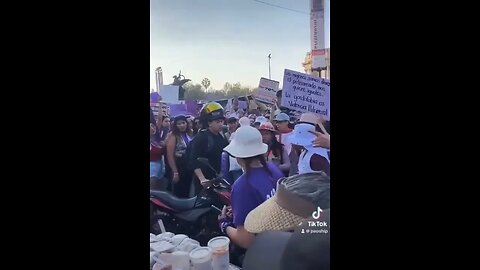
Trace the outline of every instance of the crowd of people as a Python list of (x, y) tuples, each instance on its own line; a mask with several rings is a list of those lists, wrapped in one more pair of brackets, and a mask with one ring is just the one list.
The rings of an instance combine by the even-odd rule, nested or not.
[(205, 103), (197, 117), (181, 115), (166, 116), (161, 113), (156, 121), (151, 111), (150, 182), (151, 189), (169, 190), (179, 197), (187, 198), (195, 196), (203, 188), (208, 187), (215, 173), (203, 163), (198, 161), (199, 157), (208, 159), (208, 163), (232, 185), (231, 198), (231, 206), (225, 206), (219, 218), (219, 229), (242, 251), (248, 250), (258, 234), (267, 231), (283, 231), (292, 233), (302, 220), (311, 218), (313, 212), (319, 208), (325, 210), (330, 208), (330, 124), (319, 115), (312, 113), (299, 114), (279, 106), (281, 97), (281, 92), (274, 107), (261, 111), (246, 112), (238, 108), (238, 101), (228, 112), (217, 102)]

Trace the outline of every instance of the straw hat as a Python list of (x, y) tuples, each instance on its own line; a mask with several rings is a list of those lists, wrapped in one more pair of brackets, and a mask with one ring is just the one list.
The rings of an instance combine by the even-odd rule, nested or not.
[(268, 151), (268, 145), (262, 142), (262, 136), (260, 132), (256, 128), (249, 126), (242, 126), (236, 130), (235, 135), (229, 145), (224, 148), (224, 151), (235, 157), (242, 158), (246, 158), (264, 154)]
[(258, 233), (269, 230), (290, 230), (294, 228), (307, 218), (312, 217), (312, 214), (319, 209), (325, 209), (330, 208), (330, 179), (325, 173), (319, 172), (302, 174), (280, 179), (277, 184), (276, 194), (271, 198), (261, 204), (247, 215), (244, 225), (245, 229), (251, 233)]
[(303, 113), (300, 117), (298, 123), (307, 123), (312, 124), (315, 126), (318, 122), (320, 120), (320, 116), (318, 114), (310, 113)]
[(308, 222), (303, 222), (303, 224), (297, 227), (294, 232), (274, 231), (268, 231), (258, 234), (253, 242), (246, 252), (242, 267), (243, 270), (265, 270), (263, 269), (276, 270), (309, 269), (324, 270), (330, 270), (330, 209), (326, 209), (318, 219), (310, 218), (306, 221), (321, 222), (325, 225), (317, 229), (323, 230), (323, 233), (305, 233), (306, 230), (311, 229)]

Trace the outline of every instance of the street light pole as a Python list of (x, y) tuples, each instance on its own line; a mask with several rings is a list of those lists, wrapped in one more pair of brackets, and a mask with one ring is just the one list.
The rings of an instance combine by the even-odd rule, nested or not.
[(269, 63), (269, 79), (271, 79), (271, 64), (270, 60), (271, 58), (271, 54), (268, 55)]

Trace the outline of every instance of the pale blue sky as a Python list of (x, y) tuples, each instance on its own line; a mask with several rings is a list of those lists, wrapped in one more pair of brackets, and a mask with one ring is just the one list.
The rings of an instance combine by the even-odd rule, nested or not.
[(156, 67), (162, 67), (163, 71), (164, 84), (169, 84), (173, 81), (172, 77), (180, 71), (195, 83), (200, 83), (203, 78), (209, 78), (214, 89), (221, 89), (226, 81), (232, 83), (239, 82), (244, 86), (257, 87), (261, 76), (268, 78), (268, 54), (272, 53), (271, 66), (272, 79), (282, 82), (284, 68), (304, 72), (301, 64), (304, 60), (305, 55), (310, 49), (310, 35), (309, 0), (261, 0), (269, 3), (305, 12), (306, 14), (299, 13), (262, 4), (251, 0), (151, 0), (151, 46), (150, 51), (151, 89), (155, 89), (155, 78), (154, 71)]

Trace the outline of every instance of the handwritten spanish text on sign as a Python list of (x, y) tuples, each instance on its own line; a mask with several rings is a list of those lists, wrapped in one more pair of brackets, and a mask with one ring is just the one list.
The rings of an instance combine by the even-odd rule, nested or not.
[(255, 94), (255, 98), (260, 101), (263, 102), (270, 104), (274, 104), (276, 100), (276, 92), (278, 91), (279, 83), (278, 81), (270, 80), (262, 77), (260, 80), (259, 87), (257, 93)]
[(282, 98), (281, 106), (283, 106), (293, 110), (304, 112), (310, 112), (323, 115), (326, 120), (330, 120), (330, 83), (328, 80), (302, 73), (285, 69), (284, 74)]

